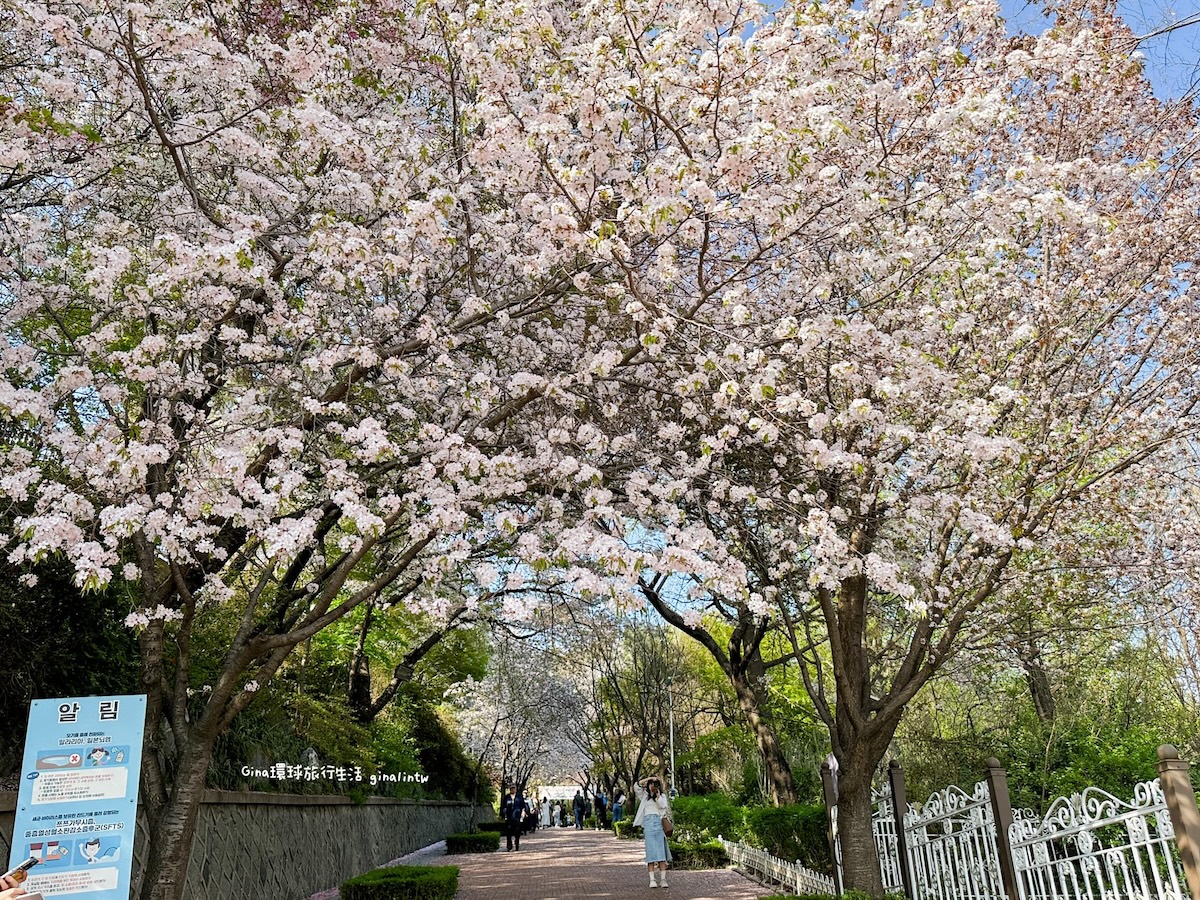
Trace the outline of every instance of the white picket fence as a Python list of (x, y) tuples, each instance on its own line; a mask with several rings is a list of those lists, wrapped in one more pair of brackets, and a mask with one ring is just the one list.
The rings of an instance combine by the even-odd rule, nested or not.
[[(1130, 803), (1095, 788), (1055, 802), (1043, 818), (1026, 811), (1015, 811), (1008, 835), (1020, 900), (1190, 900), (1168, 811), (1158, 779), (1138, 785)], [(922, 806), (909, 806), (903, 824), (914, 895), (925, 900), (1007, 900), (1002, 879), (995, 824), (987, 783), (980, 781), (969, 795), (955, 786), (934, 794)], [(873, 828), (885, 890), (903, 891), (895, 818), (888, 794), (874, 796)]]
[(776, 857), (760, 849), (721, 838), (721, 843), (734, 866), (746, 871), (762, 881), (771, 883), (796, 894), (836, 894), (834, 879), (802, 866), (798, 861), (793, 863)]

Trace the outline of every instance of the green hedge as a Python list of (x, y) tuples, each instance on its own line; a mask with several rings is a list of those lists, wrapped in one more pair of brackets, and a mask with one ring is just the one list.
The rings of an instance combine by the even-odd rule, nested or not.
[(457, 892), (459, 869), (454, 866), (398, 866), (374, 870), (346, 881), (340, 887), (340, 900), (452, 900)]
[(746, 809), (722, 794), (709, 794), (700, 796), (680, 796), (672, 801), (672, 813), (677, 835), (688, 840), (705, 840), (720, 837), (733, 841), (743, 841), (746, 836)]
[(494, 822), (485, 822), (476, 824), (474, 828), (475, 832), (492, 832), (502, 834), (506, 828), (503, 822), (496, 821)]
[(490, 853), (498, 850), (501, 836), (499, 832), (487, 831), (481, 831), (472, 833), (459, 833), (446, 836), (446, 851), (448, 855), (475, 853)]
[(640, 826), (636, 827), (632, 825), (632, 819), (628, 819), (614, 824), (613, 828), (616, 835), (619, 839), (642, 839), (643, 835), (643, 830)]
[(715, 840), (703, 842), (677, 841), (671, 840), (669, 844), (672, 857), (672, 867), (679, 869), (716, 869), (728, 866), (729, 860), (722, 844)]
[(774, 856), (790, 861), (798, 861), (806, 867), (825, 874), (832, 874), (832, 866), (828, 846), (824, 806), (818, 805), (797, 805), (780, 807), (756, 807), (748, 809), (745, 814), (747, 842), (756, 845)]
[(808, 868), (827, 874), (833, 872), (827, 844), (825, 811), (822, 805), (796, 805), (781, 807), (742, 807), (723, 794), (710, 794), (705, 796), (679, 797), (672, 802), (676, 838), (683, 842), (704, 842), (719, 836), (758, 847), (780, 858), (790, 861), (798, 860)]
[[(796, 805), (781, 807), (742, 807), (721, 793), (701, 796), (679, 796), (671, 803), (675, 830), (673, 836), (680, 845), (704, 844), (718, 837), (750, 844), (788, 861), (799, 860), (802, 865), (822, 873), (831, 874), (832, 868), (827, 841), (825, 811), (822, 805)], [(626, 839), (641, 838), (641, 828), (634, 829), (629, 818), (613, 826), (618, 838)]]

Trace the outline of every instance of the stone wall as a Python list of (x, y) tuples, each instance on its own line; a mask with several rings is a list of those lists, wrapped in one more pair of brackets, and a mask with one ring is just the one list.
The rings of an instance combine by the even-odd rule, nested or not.
[[(300, 900), (465, 828), (471, 809), (466, 803), (369, 798), (359, 805), (344, 797), (208, 791), (200, 812), (184, 896), (185, 900), (245, 900), (249, 898)], [(13, 827), (16, 794), (0, 794), (0, 835), (6, 860)], [(145, 858), (144, 832), (139, 828), (138, 864)]]

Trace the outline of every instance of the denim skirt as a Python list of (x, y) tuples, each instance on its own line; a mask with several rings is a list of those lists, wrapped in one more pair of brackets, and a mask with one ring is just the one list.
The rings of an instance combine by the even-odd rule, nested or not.
[(645, 848), (645, 863), (652, 863), (670, 861), (671, 855), (662, 826), (662, 816), (647, 814), (643, 820), (643, 825)]

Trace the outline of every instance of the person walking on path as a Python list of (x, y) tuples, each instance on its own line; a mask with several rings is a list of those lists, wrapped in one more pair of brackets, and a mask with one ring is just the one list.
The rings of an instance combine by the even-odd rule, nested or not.
[(542, 799), (540, 809), (540, 824), (542, 828), (551, 827), (551, 807), (549, 799), (545, 795)]
[(501, 804), (501, 816), (504, 823), (507, 840), (507, 851), (520, 850), (520, 839), (523, 826), (523, 820), (527, 809), (527, 805), (521, 790), (514, 784), (509, 787), (509, 792)]
[(671, 857), (663, 827), (663, 817), (670, 814), (669, 800), (663, 791), (661, 778), (650, 776), (633, 786), (640, 805), (632, 825), (643, 827), (645, 850), (645, 861), (648, 867), (650, 888), (667, 888), (667, 865)]
[(583, 829), (583, 824), (585, 805), (584, 799), (581, 792), (577, 790), (572, 802), (572, 807), (575, 827), (578, 831)]
[(626, 800), (624, 791), (618, 787), (614, 795), (613, 816), (613, 824), (623, 821), (624, 805)]

